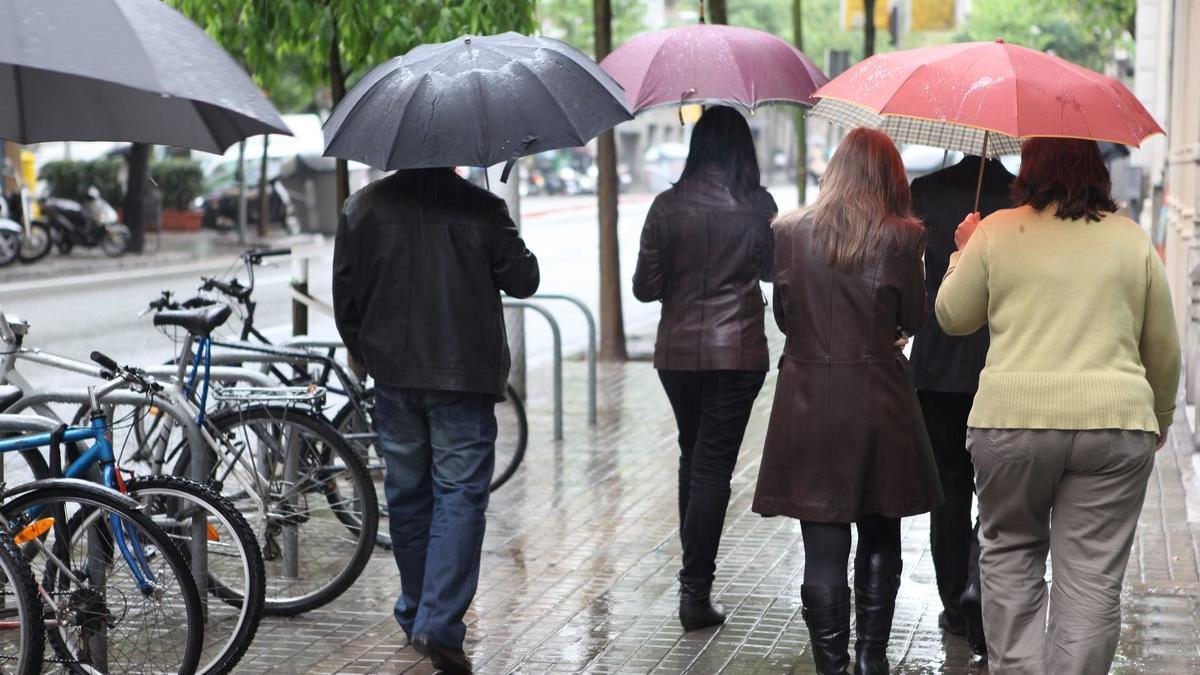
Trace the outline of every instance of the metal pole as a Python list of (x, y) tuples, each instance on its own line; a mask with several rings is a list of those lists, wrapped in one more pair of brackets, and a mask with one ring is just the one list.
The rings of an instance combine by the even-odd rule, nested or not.
[(983, 138), (980, 167), (977, 180), (977, 190), (975, 198), (973, 213), (979, 211), (984, 171), (986, 166), (989, 137), (990, 132), (985, 130)]
[[(293, 276), (291, 284), (292, 288), (304, 295), (308, 295), (308, 281), (309, 259), (304, 257), (296, 256), (292, 258), (292, 270)], [(292, 327), (294, 336), (304, 335), (308, 334), (308, 308), (306, 304), (293, 299), (292, 308)]]
[(572, 296), (551, 293), (534, 295), (532, 300), (559, 300), (569, 302), (581, 310), (587, 323), (588, 333), (587, 359), (588, 373), (588, 424), (594, 427), (597, 423), (597, 331), (595, 318), (589, 307), (581, 300)]
[(239, 143), (237, 171), (237, 177), (239, 189), (237, 207), (238, 211), (237, 216), (238, 238), (239, 244), (244, 245), (246, 240), (247, 206), (245, 163), (245, 157), (246, 141), (244, 140)]
[(539, 305), (525, 301), (505, 298), (503, 302), (506, 307), (518, 307), (533, 310), (545, 318), (551, 328), (553, 339), (553, 390), (554, 440), (563, 440), (563, 395), (562, 372), (562, 345), (560, 328), (552, 313)]
[[(504, 317), (508, 344), (511, 356), (511, 366), (508, 380), (521, 398), (527, 398), (525, 332), (525, 314), (522, 308), (510, 308), (505, 310)], [(515, 163), (505, 184), (499, 181), (503, 166), (490, 167), (486, 172), (489, 186), (493, 187), (497, 194), (504, 198), (511, 217), (519, 232), (521, 228), (521, 213), (519, 189), (520, 175), (520, 163)]]

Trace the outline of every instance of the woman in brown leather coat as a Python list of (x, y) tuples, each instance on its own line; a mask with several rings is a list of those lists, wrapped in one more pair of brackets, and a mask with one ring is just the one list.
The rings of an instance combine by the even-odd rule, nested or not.
[(688, 159), (678, 183), (655, 199), (646, 220), (633, 282), (635, 297), (644, 302), (662, 301), (654, 362), (678, 423), (680, 451), (678, 486), (683, 562), (680, 574), (680, 622), (688, 631), (723, 623), (725, 615), (710, 600), (718, 547), (730, 494), (730, 481), (754, 401), (761, 388), (770, 363), (764, 328), (765, 299), (758, 282), (771, 279), (772, 241), (770, 222), (777, 210), (773, 199), (760, 184), (760, 175), (749, 125), (739, 112), (725, 106), (707, 109), (693, 131)]
[(929, 511), (942, 499), (933, 458), (917, 403), (907, 360), (896, 348), (897, 331), (912, 334), (925, 320), (926, 304), (922, 260), (924, 229), (911, 214), (909, 189), (900, 155), (886, 134), (858, 128), (846, 136), (823, 175), (820, 196), (810, 211), (786, 213), (776, 221), (774, 314), (787, 337), (753, 505), (754, 512), (800, 519), (806, 557), (801, 601), (819, 674), (847, 672), (850, 604), (847, 571), (852, 522), (860, 535), (855, 559), (856, 675), (887, 674), (886, 651), (900, 578), (900, 518)]

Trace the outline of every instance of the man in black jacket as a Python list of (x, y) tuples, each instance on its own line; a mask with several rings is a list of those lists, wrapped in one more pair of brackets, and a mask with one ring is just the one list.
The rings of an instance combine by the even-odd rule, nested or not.
[(540, 281), (537, 260), (521, 240), (502, 199), (461, 179), (450, 169), (405, 170), (365, 187), (348, 200), (338, 223), (334, 252), (333, 291), (337, 326), (350, 354), (375, 380), (374, 424), (387, 466), (385, 488), (394, 553), (401, 579), (401, 592), (393, 613), (417, 650), (430, 657), (437, 669), (469, 673), (471, 665), (462, 648), (465, 634), (464, 616), (476, 591), (497, 431), (493, 405), (504, 397), (510, 363), (500, 291), (521, 299), (534, 294)]
[[(977, 533), (972, 527), (971, 512), (975, 476), (966, 445), (967, 421), (989, 344), (987, 327), (967, 337), (946, 336), (936, 321), (927, 320), (915, 337), (912, 354), (913, 375), (946, 501), (931, 512), (931, 549), (939, 591), (944, 609), (938, 620), (943, 629), (955, 635), (965, 635), (976, 653), (986, 654), (981, 617)], [(974, 206), (981, 158), (967, 155), (960, 163), (914, 180), (911, 186), (914, 213), (924, 221), (927, 231), (925, 259), (928, 309), (930, 316), (951, 255), (956, 249), (954, 237), (957, 226)], [(986, 164), (979, 208), (982, 216), (1011, 206), (1010, 187), (1013, 177), (997, 159)]]

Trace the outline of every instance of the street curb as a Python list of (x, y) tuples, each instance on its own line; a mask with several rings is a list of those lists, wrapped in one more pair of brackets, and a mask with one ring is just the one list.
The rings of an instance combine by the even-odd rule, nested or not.
[[(305, 258), (310, 257), (313, 250), (328, 240), (322, 235), (307, 235), (297, 237), (259, 241), (249, 241), (226, 252), (201, 256), (197, 253), (178, 252), (154, 254), (148, 257), (138, 256), (128, 256), (118, 259), (122, 262), (112, 268), (93, 272), (72, 273), (68, 272), (68, 276), (47, 276), (47, 270), (41, 270), (42, 275), (10, 281), (0, 282), (0, 294), (34, 291), (49, 291), (121, 280), (146, 278), (163, 275), (189, 273), (228, 266), (237, 262), (242, 251), (248, 248), (261, 247), (291, 247), (296, 257)], [(36, 262), (28, 268), (37, 272)]]

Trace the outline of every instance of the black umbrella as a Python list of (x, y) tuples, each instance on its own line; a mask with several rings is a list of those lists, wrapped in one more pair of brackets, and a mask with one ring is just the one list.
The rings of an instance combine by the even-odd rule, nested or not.
[(130, 141), (173, 145), (220, 153), (242, 138), (267, 133), (290, 133), (273, 106), (235, 61), (195, 24), (158, 0), (0, 0), (0, 137), (20, 143), (66, 140)]
[(371, 70), (347, 95), (324, 126), (327, 155), (359, 161), (385, 170), (466, 165), (485, 167), (546, 150), (583, 145), (598, 134), (632, 117), (620, 86), (584, 54), (559, 40), (510, 33), (492, 36), (465, 36), (446, 43), (420, 46)]

